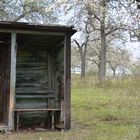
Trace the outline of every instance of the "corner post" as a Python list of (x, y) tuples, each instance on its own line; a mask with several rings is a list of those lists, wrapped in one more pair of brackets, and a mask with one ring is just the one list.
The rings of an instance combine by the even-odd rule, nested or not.
[(11, 61), (10, 66), (10, 92), (9, 107), (9, 115), (8, 126), (9, 130), (14, 130), (14, 115), (15, 99), (15, 89), (16, 73), (16, 34), (17, 33), (13, 32), (11, 34), (11, 59), (10, 63)]
[(70, 120), (71, 114), (71, 36), (70, 34), (66, 34), (65, 36), (64, 45), (64, 130), (66, 130), (70, 129), (71, 125), (71, 118)]

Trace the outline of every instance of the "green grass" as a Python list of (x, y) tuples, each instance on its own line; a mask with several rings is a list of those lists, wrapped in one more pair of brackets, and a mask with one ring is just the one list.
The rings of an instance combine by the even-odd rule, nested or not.
[(70, 131), (64, 132), (40, 132), (32, 133), (30, 132), (26, 133), (8, 134), (0, 135), (0, 140), (140, 140), (140, 84), (140, 80), (131, 78), (132, 79), (114, 80), (108, 80), (101, 89), (97, 86), (95, 78), (91, 77), (86, 78), (85, 80), (81, 80), (77, 77), (73, 77), (72, 90), (72, 127)]

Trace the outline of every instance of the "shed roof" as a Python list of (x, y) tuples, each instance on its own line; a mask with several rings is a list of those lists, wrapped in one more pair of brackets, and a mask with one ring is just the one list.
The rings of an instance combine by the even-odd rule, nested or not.
[(4, 21), (0, 21), (0, 29), (13, 30), (19, 30), (30, 31), (34, 31), (49, 32), (55, 32), (66, 33), (70, 33), (72, 36), (76, 31), (73, 26), (68, 26), (52, 25), (45, 25), (43, 24), (39, 25), (31, 24), (23, 22), (16, 22)]

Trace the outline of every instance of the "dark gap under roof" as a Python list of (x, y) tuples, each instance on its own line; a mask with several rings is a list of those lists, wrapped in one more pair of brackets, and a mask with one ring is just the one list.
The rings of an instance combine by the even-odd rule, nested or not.
[(20, 46), (25, 46), (30, 47), (27, 45), (30, 45), (36, 47), (41, 46), (39, 47), (43, 46), (41, 47), (47, 47), (51, 48), (56, 47), (61, 43), (64, 41), (64, 36), (59, 36), (55, 35), (55, 36), (44, 35), (40, 35), (26, 34), (17, 34), (17, 44), (20, 44)]

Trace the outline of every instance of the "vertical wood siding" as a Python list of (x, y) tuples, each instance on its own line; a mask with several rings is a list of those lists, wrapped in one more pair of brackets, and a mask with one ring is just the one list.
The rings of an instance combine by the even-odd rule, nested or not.
[(9, 109), (8, 111), (9, 105), (9, 88), (10, 72), (10, 47), (8, 43), (3, 43), (5, 44), (1, 44), (0, 47), (0, 123), (4, 123), (3, 124), (7, 125), (8, 121), (8, 113)]

